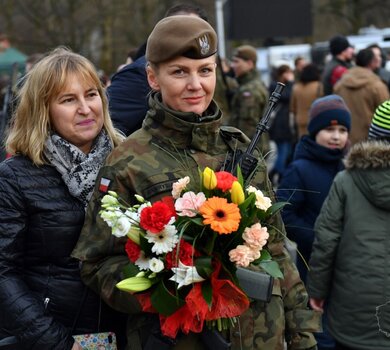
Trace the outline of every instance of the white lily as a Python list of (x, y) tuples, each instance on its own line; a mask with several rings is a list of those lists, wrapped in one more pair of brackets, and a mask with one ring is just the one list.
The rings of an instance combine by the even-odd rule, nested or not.
[(200, 276), (197, 271), (195, 266), (190, 266), (184, 265), (179, 259), (179, 267), (173, 267), (172, 270), (174, 272), (174, 276), (173, 276), (168, 280), (171, 280), (177, 283), (178, 283), (178, 289), (185, 285), (189, 285), (193, 283), (204, 281), (205, 279)]

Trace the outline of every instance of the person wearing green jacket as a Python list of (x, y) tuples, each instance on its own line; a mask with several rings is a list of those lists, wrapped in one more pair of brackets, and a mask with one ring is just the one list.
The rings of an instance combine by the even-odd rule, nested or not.
[(328, 303), (328, 321), (329, 331), (336, 341), (336, 350), (380, 350), (389, 349), (390, 345), (389, 333), (390, 325), (388, 314), (390, 299), (390, 238), (390, 101), (384, 101), (376, 110), (369, 131), (369, 139), (354, 145), (346, 159), (346, 169), (337, 175), (315, 225), (315, 238), (310, 263), (307, 285), (310, 298), (310, 304), (314, 310), (322, 311), (326, 299)]

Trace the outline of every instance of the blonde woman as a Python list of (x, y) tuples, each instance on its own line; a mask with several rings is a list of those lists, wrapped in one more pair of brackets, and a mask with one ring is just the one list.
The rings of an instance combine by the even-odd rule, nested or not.
[(84, 286), (80, 278), (79, 261), (70, 257), (84, 221), (85, 209), (93, 189), (98, 170), (113, 147), (119, 144), (122, 137), (113, 127), (109, 116), (106, 97), (93, 64), (85, 58), (64, 48), (57, 48), (39, 61), (27, 75), (18, 97), (18, 104), (6, 142), (6, 150), (14, 156), (0, 164), (0, 308), (0, 344), (14, 344), (7, 348), (24, 349), (82, 349), (71, 335), (98, 331), (99, 313), (99, 297)]

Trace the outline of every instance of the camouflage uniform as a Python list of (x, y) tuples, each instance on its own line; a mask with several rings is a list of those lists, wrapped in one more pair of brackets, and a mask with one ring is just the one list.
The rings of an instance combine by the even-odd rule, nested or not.
[[(100, 178), (110, 179), (109, 189), (117, 191), (121, 197), (131, 203), (133, 194), (137, 193), (152, 201), (170, 194), (172, 183), (188, 174), (193, 180), (198, 179), (198, 167), (203, 168), (207, 166), (216, 169), (223, 163), (230, 146), (237, 147), (237, 143), (248, 141), (242, 133), (235, 129), (235, 133), (220, 130), (221, 113), (213, 101), (203, 117), (192, 113), (181, 113), (166, 109), (160, 101), (160, 93), (153, 93), (150, 98), (150, 108), (143, 124), (143, 128), (134, 133), (109, 156), (97, 179), (97, 186), (87, 212), (85, 224), (79, 242), (72, 255), (83, 261), (82, 276), (85, 283), (100, 294), (107, 303), (118, 310), (130, 314), (128, 325), (129, 349), (140, 350), (142, 343), (150, 334), (156, 315), (141, 313), (139, 304), (131, 294), (120, 291), (114, 285), (123, 278), (121, 274), (122, 269), (128, 262), (124, 247), (125, 238), (118, 239), (111, 234), (111, 230), (98, 215), (100, 208), (100, 200), (104, 194), (98, 191)], [(253, 302), (250, 309), (240, 317), (240, 328), (244, 334), (238, 334), (239, 328), (232, 330), (232, 349), (283, 349), (285, 327), (291, 341), (291, 349), (308, 349), (316, 344), (313, 336), (308, 331), (318, 329), (318, 318), (306, 307), (308, 299), (306, 292), (295, 267), (291, 262), (283, 246), (284, 227), (279, 215), (275, 222), (275, 229), (271, 231), (271, 248), (274, 258), (278, 260), (286, 278), (276, 282), (272, 299), (269, 304)], [(205, 349), (198, 334), (189, 334), (178, 339), (175, 349)], [(264, 162), (261, 162), (263, 168), (259, 171), (256, 180), (257, 184), (270, 196), (272, 191), (266, 174)]]
[(237, 83), (236, 79), (228, 75), (224, 75), (220, 66), (218, 66), (216, 76), (216, 86), (213, 99), (217, 103), (223, 114), (223, 119), (222, 124), (227, 126), (230, 122), (231, 114), (231, 107), (232, 99), (234, 95), (235, 91), (238, 87), (238, 83)]
[[(252, 138), (256, 130), (256, 126), (263, 115), (263, 113), (268, 102), (268, 92), (262, 81), (260, 79), (257, 70), (254, 69), (237, 78), (239, 87), (233, 97), (232, 102), (230, 124), (244, 132), (248, 137)], [(267, 134), (263, 134), (261, 138), (260, 148), (262, 149), (263, 154), (267, 154), (269, 150), (269, 139)]]

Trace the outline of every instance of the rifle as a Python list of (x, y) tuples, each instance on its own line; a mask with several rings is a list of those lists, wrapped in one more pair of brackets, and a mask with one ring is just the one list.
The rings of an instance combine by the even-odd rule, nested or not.
[(244, 179), (247, 180), (255, 171), (257, 167), (258, 160), (253, 154), (262, 134), (269, 129), (268, 123), (272, 112), (275, 108), (281, 96), (281, 94), (285, 86), (283, 83), (278, 82), (274, 90), (270, 96), (267, 108), (258, 124), (256, 126), (256, 130), (255, 134), (250, 143), (248, 147), (244, 152), (240, 150), (233, 150), (235, 151), (230, 153), (223, 167), (225, 171), (235, 174), (239, 165)]

